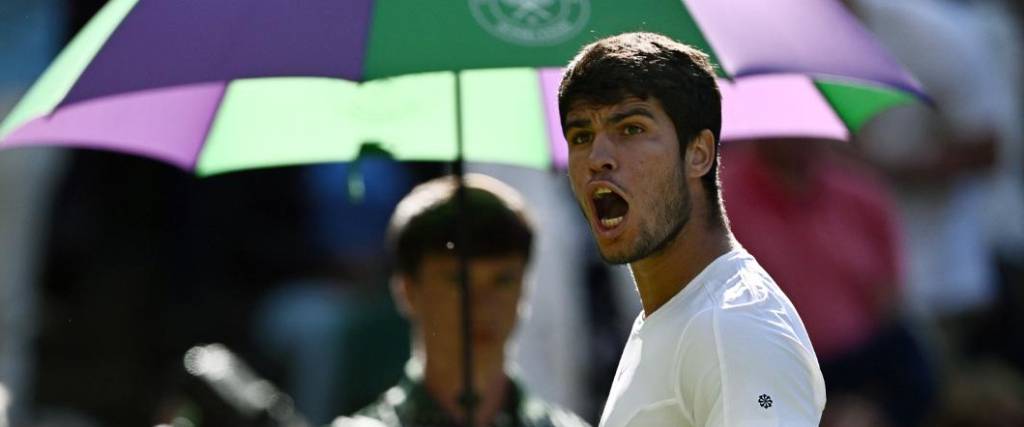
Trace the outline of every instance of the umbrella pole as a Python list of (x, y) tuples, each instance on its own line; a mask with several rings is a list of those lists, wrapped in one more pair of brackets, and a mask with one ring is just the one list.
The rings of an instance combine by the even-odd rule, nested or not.
[(470, 256), (467, 243), (469, 238), (468, 221), (471, 214), (467, 208), (467, 198), (464, 178), (465, 168), (461, 111), (461, 85), (460, 72), (455, 70), (455, 103), (456, 125), (456, 157), (453, 167), (453, 173), (457, 181), (456, 196), (456, 250), (459, 263), (459, 277), (461, 300), (461, 323), (463, 374), (463, 390), (460, 402), (465, 410), (466, 420), (464, 426), (471, 427), (475, 425), (475, 411), (477, 404), (477, 397), (473, 387), (473, 359), (471, 339), (471, 289), (469, 279), (469, 264)]

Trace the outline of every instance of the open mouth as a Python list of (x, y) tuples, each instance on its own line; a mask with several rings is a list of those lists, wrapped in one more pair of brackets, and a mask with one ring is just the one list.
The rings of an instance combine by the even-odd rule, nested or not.
[(609, 188), (605, 187), (600, 187), (593, 192), (592, 198), (597, 220), (602, 227), (606, 229), (613, 229), (623, 222), (625, 216), (629, 210), (629, 206), (625, 199)]

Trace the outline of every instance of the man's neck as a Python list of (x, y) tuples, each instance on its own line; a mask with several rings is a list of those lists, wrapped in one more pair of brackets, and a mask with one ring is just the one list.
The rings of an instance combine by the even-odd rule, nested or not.
[(738, 246), (727, 226), (710, 227), (707, 222), (694, 213), (693, 220), (682, 229), (677, 237), (663, 250), (656, 254), (629, 264), (644, 308), (645, 317), (651, 315), (684, 288), (714, 260)]
[[(475, 362), (476, 368), (473, 373), (475, 400), (475, 425), (481, 426), (488, 425), (501, 410), (510, 391), (510, 381), (504, 370), (504, 359), (499, 358), (480, 358)], [(462, 381), (462, 367), (460, 363), (453, 363), (452, 359), (432, 360), (428, 358), (424, 371), (424, 384), (428, 392), (451, 418), (461, 423), (465, 421), (465, 411), (462, 401), (464, 393), (464, 385)]]

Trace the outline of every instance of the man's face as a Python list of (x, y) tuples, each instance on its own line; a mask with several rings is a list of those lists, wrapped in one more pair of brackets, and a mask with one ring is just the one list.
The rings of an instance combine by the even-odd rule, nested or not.
[(657, 253), (675, 238), (688, 221), (690, 214), (690, 196), (686, 186), (675, 127), (658, 100), (631, 97), (611, 106), (578, 103), (572, 106), (566, 117), (566, 139), (569, 145), (569, 177), (577, 200), (589, 223), (602, 256), (607, 262), (619, 264), (636, 261)]
[[(461, 327), (459, 261), (456, 256), (447, 254), (428, 254), (422, 259), (416, 277), (405, 277), (405, 292), (410, 319), (419, 326), (429, 356), (457, 359), (461, 356)], [(471, 259), (469, 265), (471, 293), (472, 338), (475, 353), (483, 357), (493, 357), (504, 351), (504, 346), (516, 323), (518, 304), (527, 260), (521, 255), (503, 255), (499, 256)]]

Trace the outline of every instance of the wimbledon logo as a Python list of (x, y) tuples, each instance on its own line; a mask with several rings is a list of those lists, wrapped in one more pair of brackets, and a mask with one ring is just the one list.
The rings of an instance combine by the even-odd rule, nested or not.
[(590, 10), (589, 0), (469, 0), (469, 6), (476, 21), (491, 34), (508, 42), (529, 46), (554, 45), (565, 41), (578, 34), (585, 26), (589, 18)]

